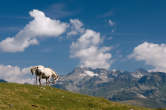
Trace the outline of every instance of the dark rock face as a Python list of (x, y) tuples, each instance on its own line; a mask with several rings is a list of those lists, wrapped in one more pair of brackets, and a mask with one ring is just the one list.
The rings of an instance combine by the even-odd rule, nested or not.
[(57, 82), (56, 87), (64, 89), (75, 92), (91, 95), (104, 97), (110, 100), (117, 101), (121, 101), (126, 103), (130, 103), (135, 105), (139, 105), (149, 107), (156, 107), (154, 108), (161, 107), (166, 107), (166, 73), (158, 72), (149, 72), (143, 69), (139, 69), (135, 72), (131, 72), (114, 70), (110, 71), (103, 69), (82, 68), (76, 68), (70, 73), (66, 75), (62, 76), (61, 80)]

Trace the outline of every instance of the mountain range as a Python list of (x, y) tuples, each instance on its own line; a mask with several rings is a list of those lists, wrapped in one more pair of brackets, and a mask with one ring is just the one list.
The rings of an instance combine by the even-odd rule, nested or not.
[(78, 67), (73, 70), (73, 71), (66, 75), (62, 76), (61, 77), (59, 81), (54, 85), (52, 86), (70, 91), (93, 96), (103, 97), (112, 101), (116, 101), (124, 103), (128, 103), (134, 105), (149, 107), (158, 108), (162, 108), (166, 107), (166, 73), (162, 72), (149, 72), (144, 69), (139, 69), (134, 72), (123, 71), (115, 70), (116, 69), (110, 70), (103, 69), (99, 68), (98, 69), (86, 68), (82, 68)]

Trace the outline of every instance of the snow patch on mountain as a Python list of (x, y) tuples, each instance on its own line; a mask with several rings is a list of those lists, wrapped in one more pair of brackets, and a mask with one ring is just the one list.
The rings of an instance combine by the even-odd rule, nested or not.
[(148, 98), (144, 96), (144, 95), (137, 93), (137, 97), (144, 99)]
[(92, 77), (97, 76), (99, 75), (91, 71), (86, 70), (85, 72), (84, 70), (85, 75)]
[(134, 73), (131, 75), (136, 78), (140, 78), (144, 76), (142, 73), (138, 72)]

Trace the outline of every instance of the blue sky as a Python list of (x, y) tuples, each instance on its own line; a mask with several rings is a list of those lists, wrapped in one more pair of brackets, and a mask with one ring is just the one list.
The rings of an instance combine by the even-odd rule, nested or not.
[[(112, 49), (104, 53), (108, 53), (112, 56), (106, 60), (111, 61), (108, 69), (112, 69), (113, 68), (117, 69), (133, 71), (138, 68), (142, 68), (166, 71), (162, 68), (166, 67), (165, 63), (159, 64), (162, 59), (165, 59), (166, 55), (166, 45), (165, 47), (166, 42), (165, 38), (166, 30), (165, 32), (166, 24), (166, 1), (162, 0), (118, 0), (97, 0), (93, 1), (87, 0), (23, 0), (4, 0), (0, 2), (0, 43), (4, 40), (9, 37), (14, 37), (21, 30), (23, 30), (26, 25), (30, 23), (33, 19), (28, 13), (34, 9), (39, 10), (52, 20), (58, 20), (62, 23), (70, 24), (70, 19), (76, 19), (80, 21), (83, 25), (83, 29), (90, 29), (97, 33), (100, 33), (100, 39), (102, 42), (99, 46), (97, 43), (97, 47), (101, 49), (106, 46)], [(17, 66), (21, 68), (28, 67), (34, 65), (42, 65), (50, 67), (62, 74), (68, 73), (81, 64), (85, 66), (86, 62), (83, 62), (84, 59), (82, 55), (71, 58), (71, 54), (75, 54), (77, 52), (71, 53), (71, 48), (72, 42), (76, 43), (78, 40), (85, 32), (75, 35), (68, 37), (65, 31), (57, 37), (45, 37), (39, 38), (39, 45), (31, 45), (26, 48), (22, 51), (10, 52), (0, 51), (0, 64), (4, 66), (8, 65)], [(81, 48), (77, 48), (73, 51), (75, 51)], [(109, 23), (110, 20), (113, 24)], [(70, 28), (71, 26), (67, 27)]]

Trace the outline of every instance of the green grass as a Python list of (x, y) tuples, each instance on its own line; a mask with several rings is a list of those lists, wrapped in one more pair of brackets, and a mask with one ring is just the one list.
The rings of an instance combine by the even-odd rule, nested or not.
[(42, 86), (27, 85), (10, 83), (0, 83), (0, 110), (153, 110), (151, 109), (145, 108), (132, 106), (118, 103), (112, 102), (109, 101), (103, 98), (99, 98), (90, 96), (73, 93), (58, 89), (50, 87)]

